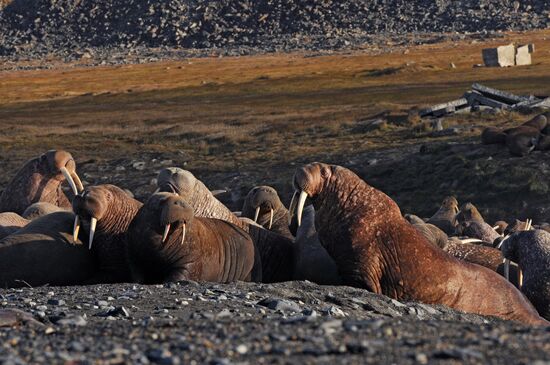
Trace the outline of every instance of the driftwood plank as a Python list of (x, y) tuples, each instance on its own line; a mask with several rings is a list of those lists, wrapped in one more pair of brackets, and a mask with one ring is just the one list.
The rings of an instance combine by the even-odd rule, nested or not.
[(488, 87), (477, 83), (475, 83), (471, 86), (473, 90), (478, 92), (491, 99), (495, 99), (497, 101), (511, 105), (521, 102), (529, 100), (529, 97), (521, 96), (517, 95), (507, 92)]
[(428, 108), (423, 109), (418, 112), (421, 117), (431, 114), (436, 114), (443, 115), (447, 111), (452, 112), (461, 107), (468, 105), (468, 100), (464, 98), (459, 99), (455, 100), (445, 103), (438, 104)]

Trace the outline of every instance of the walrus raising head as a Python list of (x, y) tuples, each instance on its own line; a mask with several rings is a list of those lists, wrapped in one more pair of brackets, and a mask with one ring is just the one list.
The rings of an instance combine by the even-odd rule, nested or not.
[(485, 222), (483, 217), (479, 211), (475, 206), (475, 205), (470, 202), (466, 202), (461, 208), (460, 211), (457, 215), (456, 217), (458, 224), (460, 224), (464, 222), (472, 221), (481, 222), (479, 223)]
[(282, 203), (275, 189), (269, 186), (257, 186), (250, 190), (245, 199), (242, 209), (242, 216), (252, 219), (265, 228), (286, 236), (292, 237), (288, 227), (290, 218), (287, 210)]
[(0, 211), (11, 211), (20, 214), (30, 205), (37, 202), (48, 202), (64, 208), (70, 208), (71, 205), (69, 200), (61, 189), (61, 185), (64, 180), (68, 181), (74, 195), (83, 190), (81, 181), (76, 173), (76, 164), (71, 154), (65, 151), (50, 150), (42, 155), (27, 162), (18, 172), (5, 189), (0, 197)]
[(455, 228), (457, 224), (456, 219), (456, 215), (459, 211), (458, 207), (458, 203), (457, 199), (453, 196), (448, 196), (443, 200), (439, 210), (426, 222), (434, 225), (443, 231), (448, 235), (454, 234)]
[(129, 228), (128, 254), (134, 280), (145, 283), (158, 283), (181, 280), (228, 282), (239, 280), (250, 280), (254, 261), (254, 245), (249, 235), (237, 227), (227, 222), (216, 219), (195, 217), (193, 210), (180, 196), (170, 193), (158, 193), (151, 196), (141, 209)]
[(98, 258), (102, 277), (98, 276), (98, 282), (121, 282), (129, 279), (129, 271), (126, 264), (126, 243), (128, 227), (142, 205), (139, 201), (129, 197), (125, 191), (113, 185), (100, 185), (86, 188), (81, 194), (76, 196), (73, 201), (73, 210), (75, 217), (73, 237), (76, 242), (81, 227), (88, 232), (88, 245)]
[(306, 198), (310, 196), (316, 212), (315, 225), (322, 245), (336, 262), (343, 284), (358, 287), (399, 300), (413, 300), (431, 304), (443, 304), (462, 311), (499, 317), (505, 319), (540, 325), (549, 325), (548, 321), (543, 320), (521, 293), (502, 278), (486, 268), (457, 260), (431, 244), (413, 227), (403, 217), (397, 204), (385, 194), (369, 185), (350, 170), (340, 166), (313, 163), (297, 169), (292, 183), (300, 194), (296, 209), (300, 218)]

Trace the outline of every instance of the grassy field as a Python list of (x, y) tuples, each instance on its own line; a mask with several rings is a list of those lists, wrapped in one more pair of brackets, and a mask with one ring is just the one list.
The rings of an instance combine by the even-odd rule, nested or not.
[[(95, 162), (86, 166), (90, 182), (102, 182), (98, 175), (108, 175), (109, 166), (147, 158), (168, 159), (193, 171), (212, 183), (219, 177), (224, 184), (227, 175), (218, 174), (240, 172), (243, 176), (237, 185), (274, 182), (278, 186), (292, 174), (295, 164), (316, 160), (342, 163), (371, 151), (429, 142), (431, 138), (415, 130), (414, 121), (406, 116), (410, 108), (450, 100), (461, 96), (475, 82), (525, 94), (550, 95), (550, 31), (511, 34), (502, 39), (486, 42), (447, 42), (395, 50), (389, 54), (373, 55), (363, 52), (314, 57), (302, 54), (291, 54), (226, 58), (207, 58), (112, 67), (72, 67), (58, 64), (53, 70), (0, 72), (0, 120), (2, 124), (0, 146), (3, 156), (0, 166), (4, 170), (0, 183), (4, 184), (23, 161), (47, 149), (63, 148), (72, 152), (80, 162)], [(534, 65), (507, 69), (472, 67), (481, 62), (481, 48), (512, 42), (536, 44)], [(453, 117), (452, 123), (509, 125), (524, 117), (512, 113), (480, 120), (478, 116)], [(159, 168), (128, 174), (130, 187), (146, 185)], [(362, 122), (383, 114), (389, 123), (374, 131), (362, 127)], [(476, 139), (478, 132), (473, 131), (459, 138)], [(456, 136), (437, 140), (454, 140)]]

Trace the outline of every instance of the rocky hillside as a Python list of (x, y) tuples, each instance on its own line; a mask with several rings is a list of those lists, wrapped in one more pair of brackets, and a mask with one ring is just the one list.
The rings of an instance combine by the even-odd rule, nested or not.
[(70, 0), (13, 0), (0, 11), (0, 55), (62, 53), (76, 53), (86, 57), (93, 56), (92, 48), (123, 50), (128, 53), (141, 47), (158, 47), (229, 50), (238, 54), (255, 50), (268, 51), (303, 49), (334, 49), (359, 45), (370, 41), (374, 35), (395, 36), (409, 34), (448, 32), (483, 32), (545, 28), (550, 25), (550, 5), (544, 0), (513, 1), (509, 0), (418, 1), (395, 0), (303, 0), (299, 1), (265, 0), (106, 0), (91, 1)]

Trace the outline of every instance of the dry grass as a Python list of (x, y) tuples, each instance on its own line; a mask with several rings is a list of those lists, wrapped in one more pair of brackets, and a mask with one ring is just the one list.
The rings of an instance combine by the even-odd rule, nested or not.
[[(51, 71), (0, 72), (0, 118), (2, 125), (0, 145), (4, 158), (2, 169), (11, 172), (25, 159), (49, 148), (64, 148), (73, 152), (80, 161), (90, 159), (111, 161), (117, 158), (138, 158), (143, 153), (164, 154), (191, 169), (213, 174), (219, 171), (261, 170), (264, 178), (287, 178), (277, 174), (291, 164), (317, 159), (339, 162), (371, 150), (399, 145), (414, 144), (430, 139), (423, 134), (414, 132), (407, 114), (408, 108), (449, 100), (460, 96), (474, 81), (521, 93), (550, 94), (550, 30), (532, 33), (508, 35), (508, 39), (485, 43), (445, 43), (421, 46), (398, 52), (375, 56), (359, 53), (317, 57), (309, 57), (299, 54), (227, 58), (208, 58), (115, 67), (71, 68), (60, 65)], [(481, 63), (481, 48), (513, 40), (523, 43), (534, 42), (537, 47), (534, 66), (505, 69), (472, 68), (473, 64)], [(360, 128), (361, 122), (380, 113), (386, 113), (390, 123), (381, 129)], [(476, 123), (469, 117), (460, 117), (455, 123)], [(512, 115), (506, 121), (494, 120), (490, 123), (513, 123), (517, 116)], [(2, 183), (11, 175), (5, 174)], [(458, 68), (450, 68), (452, 61)]]

